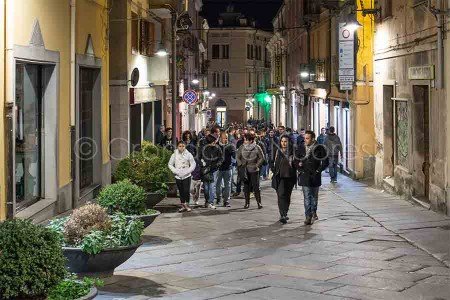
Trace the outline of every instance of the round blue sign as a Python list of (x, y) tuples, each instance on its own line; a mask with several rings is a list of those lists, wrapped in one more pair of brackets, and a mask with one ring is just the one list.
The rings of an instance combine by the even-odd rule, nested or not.
[(187, 90), (183, 95), (183, 102), (184, 100), (187, 104), (191, 105), (195, 104), (198, 100), (198, 94), (193, 90)]

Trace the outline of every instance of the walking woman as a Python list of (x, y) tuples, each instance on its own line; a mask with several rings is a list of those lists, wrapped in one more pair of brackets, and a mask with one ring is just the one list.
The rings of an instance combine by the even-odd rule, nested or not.
[(291, 195), (297, 179), (296, 169), (293, 166), (293, 147), (289, 138), (289, 136), (285, 135), (281, 137), (280, 146), (275, 155), (275, 159), (273, 164), (271, 167), (273, 174), (272, 183), (272, 187), (276, 190), (278, 199), (278, 204), (280, 215), (280, 222), (285, 225), (289, 219), (287, 215), (288, 213), (291, 201)]
[(264, 156), (263, 151), (255, 142), (255, 134), (249, 131), (245, 136), (245, 140), (244, 144), (240, 147), (237, 153), (237, 157), (238, 171), (240, 177), (244, 184), (245, 205), (244, 208), (248, 210), (250, 203), (250, 194), (253, 190), (258, 206), (258, 209), (262, 209), (260, 187), (260, 179), (259, 172), (261, 167), (264, 162)]
[(168, 166), (174, 174), (176, 179), (176, 183), (179, 191), (181, 203), (181, 207), (179, 212), (189, 212), (192, 210), (188, 205), (190, 197), (191, 173), (195, 170), (196, 164), (193, 156), (190, 152), (186, 150), (186, 145), (183, 141), (177, 142), (177, 148), (172, 155), (169, 161)]

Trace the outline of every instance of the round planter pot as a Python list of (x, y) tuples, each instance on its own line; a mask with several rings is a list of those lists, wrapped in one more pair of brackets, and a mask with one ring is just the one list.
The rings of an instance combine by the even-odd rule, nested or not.
[(96, 287), (92, 287), (89, 293), (83, 297), (76, 299), (77, 300), (91, 300), (95, 298), (97, 296), (98, 292), (98, 291)]
[(168, 189), (167, 196), (170, 197), (177, 197), (177, 187), (176, 182), (169, 182), (168, 184), (167, 182)]
[(127, 219), (131, 220), (132, 219), (140, 219), (144, 224), (144, 226), (145, 228), (151, 225), (154, 221), (161, 213), (158, 211), (159, 212), (149, 215), (141, 215), (131, 216), (127, 216)]
[(147, 199), (146, 206), (148, 209), (152, 209), (153, 208), (162, 201), (165, 197), (166, 196), (159, 193), (153, 193), (149, 192), (148, 194), (147, 192)]
[(95, 255), (91, 255), (84, 252), (79, 248), (63, 247), (63, 253), (67, 260), (66, 265), (70, 272), (80, 274), (87, 275), (94, 274), (98, 276), (108, 276), (113, 274), (115, 268), (119, 266), (130, 258), (141, 244), (138, 245), (122, 247), (111, 249), (106, 249)]

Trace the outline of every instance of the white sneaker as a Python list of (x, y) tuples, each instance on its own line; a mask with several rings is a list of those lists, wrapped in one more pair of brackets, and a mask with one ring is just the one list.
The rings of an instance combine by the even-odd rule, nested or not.
[(200, 203), (197, 199), (197, 201), (195, 201), (195, 205), (198, 206), (200, 205)]
[(214, 205), (210, 204), (208, 206), (209, 209), (216, 209), (216, 207)]

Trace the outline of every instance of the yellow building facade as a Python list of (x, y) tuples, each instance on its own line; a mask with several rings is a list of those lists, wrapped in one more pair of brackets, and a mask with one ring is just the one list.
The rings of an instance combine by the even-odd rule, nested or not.
[(77, 206), (90, 199), (99, 187), (110, 182), (109, 143), (109, 105), (108, 0), (3, 0), (0, 8), (2, 44), (1, 60), (4, 70), (1, 79), (1, 91), (0, 154), (0, 219), (11, 217), (31, 218), (37, 222)]

